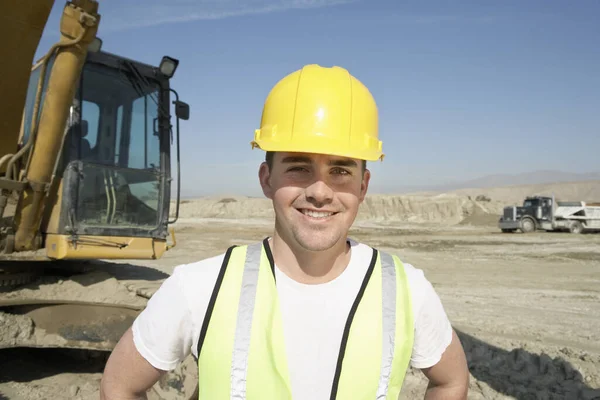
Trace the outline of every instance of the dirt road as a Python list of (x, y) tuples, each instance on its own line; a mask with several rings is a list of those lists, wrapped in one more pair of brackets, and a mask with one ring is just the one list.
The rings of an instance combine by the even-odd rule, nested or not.
[[(573, 235), (566, 233), (503, 234), (492, 226), (404, 224), (397, 226), (365, 226), (354, 229), (352, 236), (376, 247), (397, 253), (403, 261), (423, 270), (438, 292), (467, 352), (472, 378), (469, 399), (600, 399), (600, 235)], [(98, 386), (106, 354), (75, 351), (12, 349), (0, 351), (0, 399), (98, 399)], [(177, 247), (161, 260), (142, 264), (168, 274), (177, 265), (220, 253), (231, 244), (258, 240), (269, 234), (267, 221), (240, 222), (219, 220), (182, 220), (177, 229)], [(195, 378), (193, 366), (188, 363), (184, 372), (172, 375), (161, 386), (166, 398), (174, 399), (179, 392), (193, 389)], [(426, 383), (419, 371), (410, 371), (403, 390), (404, 398), (422, 398)], [(132, 274), (120, 280), (126, 284), (141, 277)]]

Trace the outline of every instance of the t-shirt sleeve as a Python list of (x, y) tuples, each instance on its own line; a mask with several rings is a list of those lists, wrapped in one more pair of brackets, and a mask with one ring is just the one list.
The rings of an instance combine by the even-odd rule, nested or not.
[(193, 340), (193, 325), (188, 304), (181, 281), (180, 274), (176, 268), (171, 276), (165, 280), (149, 301), (146, 308), (141, 312), (135, 320), (132, 327), (134, 343), (138, 351), (150, 364), (159, 369), (168, 371), (173, 369), (186, 358), (190, 351), (190, 347)]
[(421, 369), (430, 367), (438, 363), (442, 355), (452, 340), (452, 327), (439, 297), (432, 285), (425, 277), (422, 271), (419, 270), (418, 284), (417, 287), (419, 300), (420, 300), (414, 315), (415, 321), (413, 352), (411, 358), (411, 365), (415, 368)]

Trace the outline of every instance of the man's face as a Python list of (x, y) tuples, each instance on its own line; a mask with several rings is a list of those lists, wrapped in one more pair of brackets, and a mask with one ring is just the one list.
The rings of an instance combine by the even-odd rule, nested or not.
[(366, 194), (371, 172), (362, 169), (362, 161), (343, 157), (302, 153), (275, 153), (271, 171), (264, 162), (259, 169), (260, 182), (265, 196), (272, 200), (276, 216), (276, 228), (280, 236), (292, 246), (298, 246), (311, 251), (322, 251), (330, 248), (341, 241), (345, 241), (349, 230), (355, 219), (358, 209)]

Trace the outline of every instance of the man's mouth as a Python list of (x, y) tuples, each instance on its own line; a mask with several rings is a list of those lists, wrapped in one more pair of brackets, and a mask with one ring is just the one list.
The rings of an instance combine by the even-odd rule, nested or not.
[(322, 219), (327, 218), (336, 214), (336, 212), (326, 211), (320, 211), (305, 209), (298, 209), (301, 213), (312, 218)]

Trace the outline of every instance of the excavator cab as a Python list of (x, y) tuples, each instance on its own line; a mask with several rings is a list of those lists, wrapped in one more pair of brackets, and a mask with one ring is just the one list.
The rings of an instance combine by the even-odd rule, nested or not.
[[(177, 140), (177, 165), (179, 169), (179, 119), (189, 119), (189, 106), (178, 99), (177, 92), (170, 87), (170, 80), (178, 64), (178, 60), (165, 56), (158, 67), (131, 60), (102, 51), (89, 51), (77, 84), (72, 104), (69, 110), (62, 148), (55, 171), (55, 182), (49, 191), (52, 197), (46, 207), (41, 232), (48, 257), (57, 259), (80, 258), (159, 258), (166, 249), (169, 219), (171, 184), (171, 145)], [(20, 146), (24, 146), (29, 139), (38, 84), (40, 65), (32, 69), (26, 101)], [(170, 110), (173, 104), (176, 120), (174, 136)], [(46, 86), (42, 85), (42, 105), (46, 94)], [(48, 69), (53, 68), (50, 60)]]

